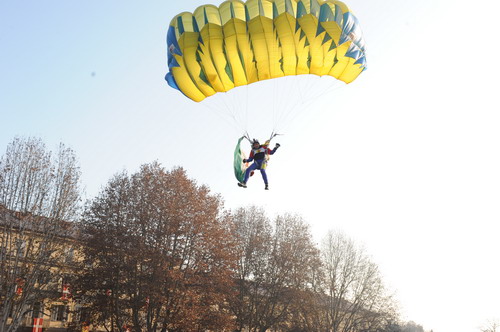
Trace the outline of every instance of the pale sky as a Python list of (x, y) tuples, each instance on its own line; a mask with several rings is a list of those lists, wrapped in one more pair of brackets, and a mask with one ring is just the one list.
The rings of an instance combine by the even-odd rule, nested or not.
[[(248, 189), (237, 188), (232, 169), (232, 154), (241, 130), (213, 110), (220, 106), (215, 100), (196, 105), (168, 86), (163, 78), (167, 71), (165, 35), (171, 18), (182, 11), (192, 11), (207, 0), (161, 1), (25, 1), (0, 0), (0, 151), (17, 135), (38, 135), (53, 149), (60, 140), (74, 149), (80, 160), (88, 199), (94, 196), (113, 174), (124, 169), (135, 172), (141, 164), (157, 160), (169, 168), (177, 165), (185, 168), (191, 177), (222, 195), (228, 209), (258, 203), (270, 213), (298, 212), (310, 223), (317, 242), (328, 229), (340, 229), (365, 246), (382, 271), (386, 283), (399, 300), (404, 319), (410, 319), (435, 332), (474, 332), (489, 320), (500, 319), (500, 118), (498, 53), (498, 14), (500, 7), (495, 1), (435, 0), (345, 0), (359, 20), (366, 39), (368, 68), (354, 83), (329, 91), (285, 125), (284, 135), (275, 140), (283, 145), (272, 159), (268, 169), (271, 191), (265, 192), (259, 175), (250, 180)], [(270, 97), (256, 98), (248, 87), (249, 99), (258, 99), (259, 104), (248, 103), (248, 130), (262, 140), (268, 132), (260, 126), (272, 122), (269, 113)], [(263, 89), (272, 91), (282, 85), (267, 82)]]

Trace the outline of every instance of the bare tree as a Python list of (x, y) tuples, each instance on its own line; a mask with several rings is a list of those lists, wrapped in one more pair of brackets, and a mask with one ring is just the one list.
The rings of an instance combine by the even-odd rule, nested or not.
[(486, 325), (480, 328), (480, 331), (483, 332), (496, 332), (500, 330), (500, 324), (496, 321), (489, 321)]
[(55, 158), (47, 149), (42, 141), (36, 138), (15, 138), (8, 146), (5, 153), (0, 159), (0, 332), (15, 331), (35, 302), (43, 300), (50, 288), (57, 272), (52, 269), (60, 258), (61, 247), (64, 243), (64, 239), (72, 233), (72, 227), (67, 221), (76, 219), (80, 200), (80, 190), (79, 186), (80, 172), (74, 152), (61, 143)]
[(333, 332), (372, 331), (377, 328), (384, 326), (388, 318), (393, 318), (394, 308), (392, 300), (386, 294), (378, 268), (369, 258), (361, 247), (357, 246), (351, 239), (339, 232), (329, 232), (324, 239), (322, 245), (322, 253), (325, 276), (325, 288), (327, 297), (323, 297), (325, 304), (325, 314), (328, 328)]
[(80, 200), (80, 171), (74, 151), (66, 147), (61, 143), (55, 157), (47, 149), (44, 143), (39, 138), (15, 138), (8, 146), (6, 152), (0, 160), (0, 204), (11, 210), (54, 219), (70, 221), (77, 217)]
[(404, 332), (425, 332), (423, 327), (420, 325), (419, 325), (412, 321), (407, 322), (401, 326), (401, 331)]
[(265, 281), (264, 276), (269, 257), (269, 244), (272, 238), (272, 227), (269, 220), (265, 214), (264, 210), (256, 207), (251, 207), (247, 209), (240, 209), (234, 214), (235, 233), (237, 238), (238, 262), (236, 273), (237, 273), (238, 299), (232, 303), (232, 307), (235, 314), (239, 331), (243, 330), (246, 326), (252, 327), (256, 325), (256, 306), (260, 304), (256, 298), (260, 293)]
[(237, 235), (240, 256), (237, 272), (239, 301), (233, 304), (233, 309), (237, 319), (239, 330), (248, 329), (252, 331), (265, 331), (271, 328), (288, 328), (293, 306), (299, 306), (301, 293), (314, 287), (314, 271), (319, 265), (319, 253), (312, 241), (308, 226), (300, 217), (291, 215), (278, 216), (272, 225), (262, 209), (251, 207), (250, 208), (237, 210), (234, 217), (235, 231)]
[(230, 220), (222, 211), (222, 205), (218, 196), (210, 194), (207, 187), (198, 185), (187, 177), (182, 169), (167, 171), (157, 163), (143, 165), (140, 171), (130, 176), (125, 173), (116, 175), (87, 208), (84, 217), (86, 240), (84, 272), (77, 285), (83, 298), (90, 304), (95, 323), (109, 331), (120, 331), (125, 324), (135, 331), (190, 331), (219, 330), (232, 327), (232, 318), (226, 307), (233, 293), (233, 275), (235, 260)]

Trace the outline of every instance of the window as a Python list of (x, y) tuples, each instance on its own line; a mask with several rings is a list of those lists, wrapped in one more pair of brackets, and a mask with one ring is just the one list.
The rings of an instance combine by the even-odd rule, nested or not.
[(81, 306), (80, 305), (76, 307), (76, 312), (73, 320), (74, 322), (87, 323), (87, 325), (90, 321), (90, 308)]
[(54, 321), (66, 321), (67, 319), (67, 307), (63, 305), (56, 305), (51, 307), (51, 320)]

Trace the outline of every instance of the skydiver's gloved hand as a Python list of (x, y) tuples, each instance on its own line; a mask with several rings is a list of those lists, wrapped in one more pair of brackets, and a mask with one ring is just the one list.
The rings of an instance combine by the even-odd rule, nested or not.
[(244, 162), (242, 163), (247, 163), (249, 161), (246, 159), (241, 160)]
[(277, 149), (281, 146), (279, 145), (281, 144), (277, 143), (276, 142), (275, 149)]

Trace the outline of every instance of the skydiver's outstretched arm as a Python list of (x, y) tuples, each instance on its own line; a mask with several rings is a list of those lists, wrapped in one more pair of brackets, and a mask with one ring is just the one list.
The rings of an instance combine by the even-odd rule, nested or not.
[(280, 146), (279, 142), (278, 144), (277, 142), (276, 145), (271, 151), (268, 147), (268, 154), (273, 155), (277, 150)]

